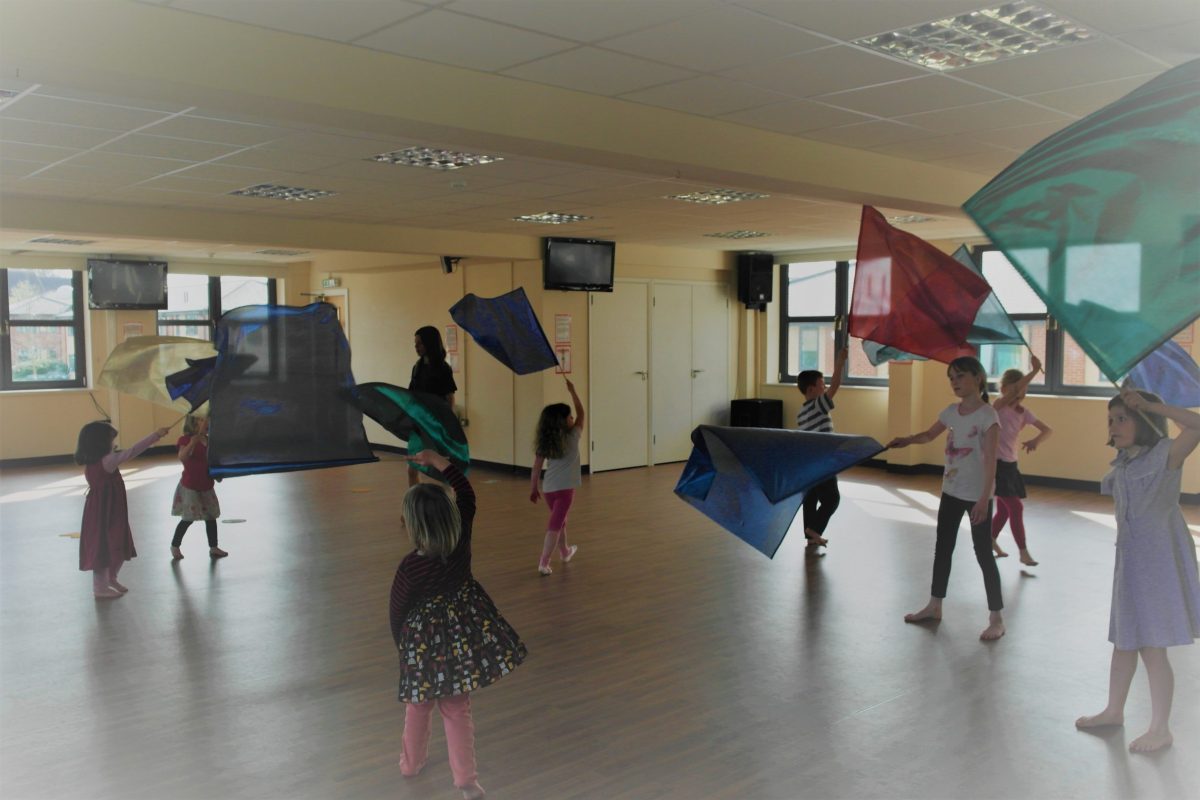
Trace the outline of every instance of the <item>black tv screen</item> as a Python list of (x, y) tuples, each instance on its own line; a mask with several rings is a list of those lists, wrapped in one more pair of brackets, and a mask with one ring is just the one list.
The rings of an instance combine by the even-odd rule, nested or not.
[(615, 251), (615, 242), (583, 239), (547, 237), (543, 239), (543, 272), (545, 289), (612, 292)]
[(88, 271), (89, 305), (90, 309), (167, 309), (167, 262), (89, 259), (87, 263)]

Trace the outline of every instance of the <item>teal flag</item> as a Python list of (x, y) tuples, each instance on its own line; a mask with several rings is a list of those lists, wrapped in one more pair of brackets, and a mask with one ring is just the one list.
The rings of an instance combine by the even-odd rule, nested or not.
[[(980, 306), (967, 337), (967, 342), (976, 346), (988, 344), (994, 345), (1003, 344), (1026, 345), (1024, 338), (993, 290)], [(954, 252), (953, 258), (979, 276), (983, 277), (982, 269), (972, 258), (965, 243)]]
[(1114, 381), (1173, 334), (1195, 319), (1200, 308), (1200, 59), (1168, 71), (1122, 98), (1044, 140), (1012, 163), (962, 206), (1046, 303), (1049, 310), (1107, 376)]

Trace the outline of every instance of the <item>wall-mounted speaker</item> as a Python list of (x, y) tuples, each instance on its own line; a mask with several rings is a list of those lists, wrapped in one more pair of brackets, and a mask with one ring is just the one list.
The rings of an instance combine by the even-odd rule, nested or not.
[(461, 257), (447, 256), (441, 256), (441, 262), (443, 271), (445, 274), (449, 274), (453, 272), (456, 265), (461, 261)]
[(773, 271), (774, 257), (772, 253), (750, 252), (738, 254), (736, 263), (737, 277), (737, 299), (749, 308), (764, 310), (767, 303), (772, 302), (773, 292)]

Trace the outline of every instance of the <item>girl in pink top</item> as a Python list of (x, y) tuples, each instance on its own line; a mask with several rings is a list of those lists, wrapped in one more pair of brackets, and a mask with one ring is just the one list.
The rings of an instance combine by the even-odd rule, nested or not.
[(107, 422), (96, 421), (86, 424), (80, 431), (75, 458), (76, 463), (83, 466), (89, 489), (85, 502), (80, 537), (80, 570), (93, 572), (93, 590), (95, 598), (108, 599), (121, 597), (129, 589), (117, 581), (117, 576), (125, 561), (137, 557), (129, 524), (126, 491), (119, 469), (121, 464), (137, 456), (168, 433), (169, 428), (161, 428), (147, 436), (127, 450), (114, 451), (117, 430)]
[(1023, 499), (1026, 495), (1023, 479), (1017, 466), (1017, 439), (1023, 427), (1030, 425), (1040, 430), (1038, 435), (1022, 444), (1026, 452), (1033, 452), (1052, 432), (1051, 427), (1039, 420), (1021, 403), (1030, 384), (1042, 367), (1038, 358), (1034, 355), (1031, 359), (1031, 372), (1023, 375), (1019, 370), (1010, 369), (1003, 374), (1000, 386), (1001, 396), (993, 405), (998, 414), (1000, 431), (997, 448), (996, 487), (995, 497), (997, 506), (991, 529), (992, 547), (997, 558), (1008, 556), (997, 543), (997, 537), (1008, 521), (1019, 550), (1021, 564), (1035, 567), (1038, 562), (1032, 558), (1027, 548), (1023, 518)]

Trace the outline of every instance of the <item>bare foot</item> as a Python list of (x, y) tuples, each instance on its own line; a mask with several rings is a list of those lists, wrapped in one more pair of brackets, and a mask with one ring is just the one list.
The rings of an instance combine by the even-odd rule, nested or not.
[(1119, 726), (1123, 725), (1123, 713), (1119, 712), (1113, 712), (1106, 709), (1099, 714), (1091, 716), (1085, 716), (1078, 718), (1075, 722), (1075, 726), (1080, 729), (1086, 729), (1111, 726)]
[(1033, 559), (1027, 550), (1022, 550), (1020, 554), (1020, 562), (1025, 565), (1030, 566), (1037, 566), (1039, 562)]
[(119, 591), (110, 587), (106, 587), (105, 589), (99, 590), (94, 590), (94, 597), (97, 599), (113, 599), (122, 597), (124, 595)]
[(483, 789), (477, 782), (473, 782), (471, 785), (464, 787), (458, 787), (461, 789), (464, 800), (481, 800), (485, 797), (485, 793)]
[(214, 548), (210, 548), (210, 557), (214, 559), (222, 558), (228, 556), (228, 552), (216, 547), (212, 547)]
[(928, 620), (940, 621), (942, 617), (940, 608), (931, 603), (922, 609), (905, 615), (904, 619), (906, 623), (916, 623)]
[(1008, 553), (1002, 550), (995, 539), (992, 540), (992, 545), (994, 552), (995, 558), (1000, 558), (1007, 557)]
[(1129, 748), (1130, 752), (1141, 753), (1147, 753), (1156, 751), (1170, 746), (1173, 742), (1173, 736), (1169, 731), (1157, 732), (1150, 730), (1130, 743)]
[(172, 558), (175, 560), (179, 560), (184, 558), (180, 548), (172, 546), (171, 549)]
[(805, 529), (805, 535), (810, 546), (823, 546), (828, 544), (826, 539), (810, 529)]
[(1001, 620), (994, 620), (989, 623), (988, 627), (981, 632), (980, 637), (981, 641), (994, 641), (1003, 637), (1006, 631), (1004, 624)]
[(108, 583), (109, 587), (115, 590), (121, 594), (125, 594), (129, 591), (127, 587), (120, 583), (115, 579), (109, 579)]

